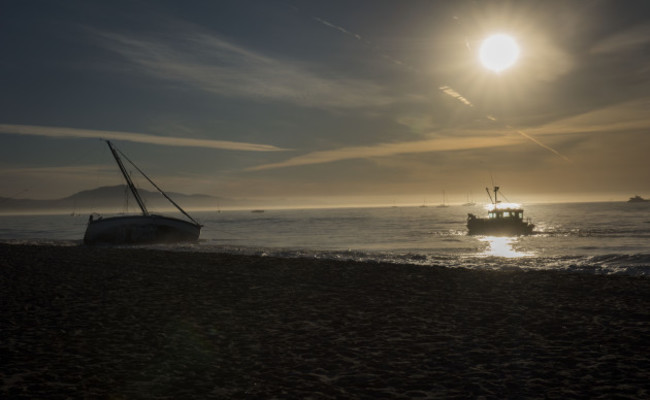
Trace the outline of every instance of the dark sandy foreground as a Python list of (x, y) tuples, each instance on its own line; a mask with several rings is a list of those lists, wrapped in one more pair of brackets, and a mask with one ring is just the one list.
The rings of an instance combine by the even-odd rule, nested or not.
[(2, 297), (0, 319), (0, 398), (176, 399), (203, 398), (321, 399), (330, 398), (454, 398), (519, 399), (523, 398), (650, 399), (650, 279), (538, 272), (481, 272), (440, 268), (207, 254), (194, 254), (134, 249), (0, 245), (0, 292)]

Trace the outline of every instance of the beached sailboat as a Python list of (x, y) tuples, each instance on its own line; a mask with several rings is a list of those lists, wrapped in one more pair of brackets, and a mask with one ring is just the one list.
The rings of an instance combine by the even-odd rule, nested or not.
[[(173, 243), (178, 242), (190, 242), (198, 240), (202, 225), (195, 220), (177, 204), (163, 191), (127, 157), (113, 146), (110, 141), (106, 141), (117, 164), (123, 176), (141, 211), (141, 215), (118, 216), (105, 218), (90, 216), (84, 238), (84, 244), (96, 244), (100, 243), (119, 244)], [(151, 214), (147, 209), (145, 204), (126, 169), (123, 164), (118, 152), (138, 171), (173, 205), (184, 215), (189, 219), (189, 221), (177, 218)]]
[(492, 202), (488, 208), (488, 218), (479, 218), (469, 212), (467, 222), (468, 234), (473, 235), (508, 236), (519, 235), (530, 235), (535, 225), (528, 221), (524, 221), (523, 216), (523, 210), (519, 205), (510, 203), (501, 203), (498, 199), (499, 186), (494, 186), (494, 197), (493, 201), (488, 188), (486, 190)]

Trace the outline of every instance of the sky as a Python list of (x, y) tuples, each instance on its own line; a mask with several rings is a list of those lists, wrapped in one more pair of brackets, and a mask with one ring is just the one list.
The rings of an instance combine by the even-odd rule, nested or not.
[[(624, 200), (633, 195), (650, 196), (650, 4), (646, 1), (516, 1), (250, 0), (2, 1), (0, 18), (0, 197), (47, 199), (65, 197), (78, 191), (122, 182), (104, 139), (109, 139), (166, 191), (206, 194), (230, 198), (258, 198), (290, 205), (317, 201), (351, 203), (441, 203), (444, 191), (447, 203), (488, 200), (483, 188), (498, 183), (509, 200), (522, 202)], [(519, 46), (519, 59), (509, 68), (497, 73), (484, 67), (478, 56), (483, 40), (495, 33), (509, 34)]]

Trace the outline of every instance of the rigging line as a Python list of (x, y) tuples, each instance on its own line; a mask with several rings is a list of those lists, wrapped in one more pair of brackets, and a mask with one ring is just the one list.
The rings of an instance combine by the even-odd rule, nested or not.
[(193, 218), (175, 202), (159, 187), (134, 163), (120, 150), (118, 148), (118, 152), (138, 171), (169, 201), (184, 215), (188, 218), (194, 223), (198, 226), (202, 225)]

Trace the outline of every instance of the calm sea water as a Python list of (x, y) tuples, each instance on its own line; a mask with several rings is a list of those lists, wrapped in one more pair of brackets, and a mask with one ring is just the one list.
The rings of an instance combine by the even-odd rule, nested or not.
[[(467, 236), (465, 222), (468, 211), (482, 216), (486, 213), (482, 207), (451, 206), (446, 208), (426, 207), (359, 208), (306, 210), (266, 210), (263, 214), (243, 211), (201, 212), (192, 214), (204, 225), (199, 244), (188, 245), (148, 246), (183, 251), (221, 252), (270, 256), (338, 259), (371, 262), (384, 261), (424, 265), (492, 269), (540, 269), (565, 270), (604, 274), (624, 274), (650, 276), (650, 204), (614, 203), (586, 203), (526, 205), (526, 215), (537, 225), (532, 236), (504, 238)], [(46, 216), (0, 216), (0, 242), (80, 245), (88, 216), (50, 215)]]

